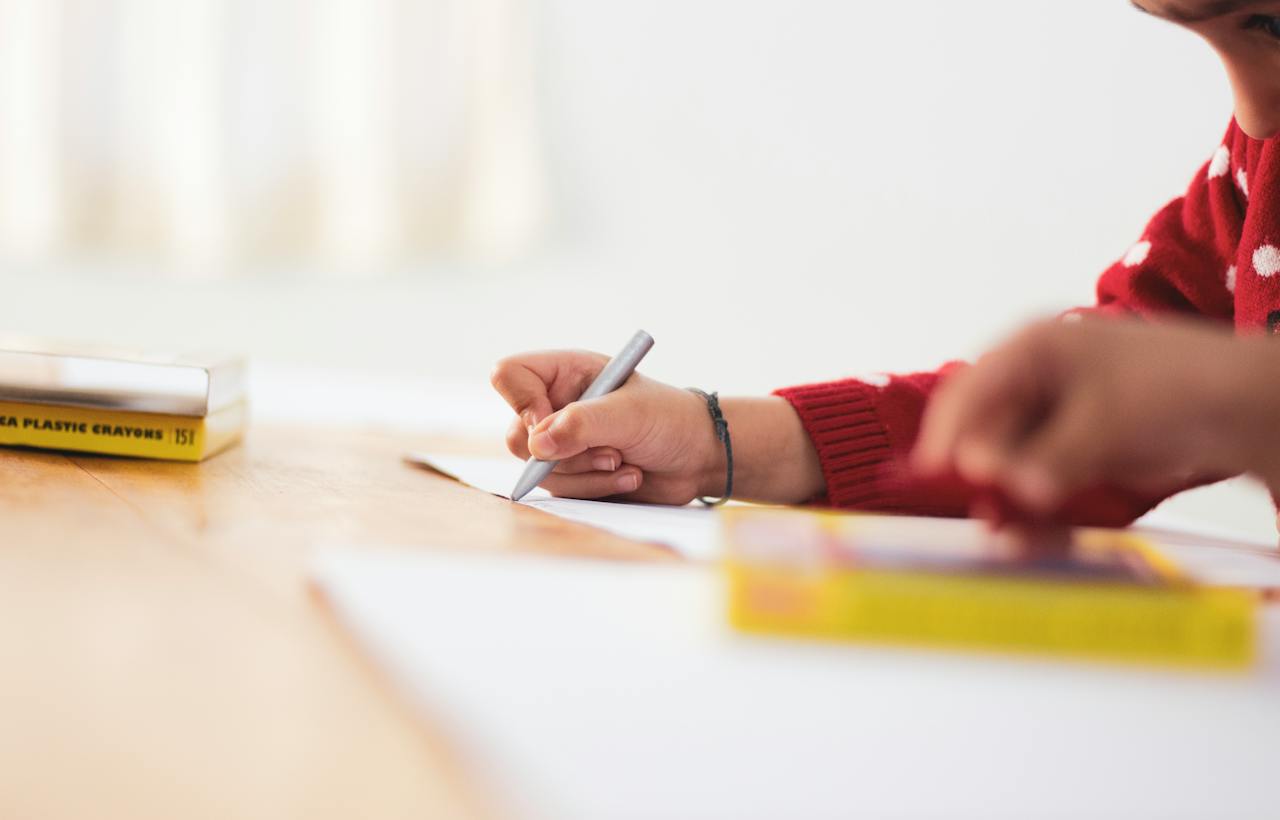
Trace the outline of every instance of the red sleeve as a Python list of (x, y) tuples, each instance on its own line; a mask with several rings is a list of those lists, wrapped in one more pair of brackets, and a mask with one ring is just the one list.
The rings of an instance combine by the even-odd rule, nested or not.
[[(963, 363), (952, 363), (937, 371), (862, 380), (849, 379), (787, 388), (775, 391), (792, 405), (817, 450), (826, 482), (827, 494), (816, 501), (837, 507), (924, 515), (965, 516), (977, 492), (959, 485), (940, 493), (936, 484), (925, 486), (904, 480), (902, 466), (916, 440), (925, 406), (934, 388)], [(1229, 169), (1231, 151), (1245, 152), (1244, 137), (1233, 121), (1224, 144), (1200, 170), (1185, 194), (1167, 205), (1148, 223), (1141, 240), (1103, 274), (1097, 286), (1098, 305), (1070, 312), (1149, 316), (1168, 313), (1193, 314), (1228, 321), (1233, 317), (1233, 275), (1227, 272), (1243, 227), (1243, 205)], [(1098, 489), (1075, 498), (1064, 513), (1068, 523), (1118, 526), (1131, 522), (1171, 494), (1141, 495), (1118, 489)]]
[(901, 464), (914, 445), (928, 397), (939, 382), (963, 364), (952, 363), (935, 372), (889, 376), (865, 381), (852, 379), (786, 388), (775, 391), (794, 407), (819, 456), (827, 488), (825, 497), (818, 500), (835, 507), (926, 515), (962, 516), (968, 513), (967, 498), (942, 499), (915, 491), (901, 479)]
[(1216, 320), (1233, 320), (1235, 275), (1232, 264), (1243, 230), (1246, 201), (1231, 167), (1244, 162), (1250, 141), (1232, 121), (1222, 144), (1196, 174), (1184, 195), (1167, 204), (1148, 223), (1139, 241), (1103, 273), (1097, 285), (1097, 306), (1084, 312), (1152, 317), (1168, 313), (1197, 315)]
[[(940, 479), (921, 482), (912, 478), (903, 467), (917, 437), (925, 406), (935, 387), (964, 364), (956, 362), (934, 372), (887, 376), (882, 380), (865, 381), (852, 379), (786, 388), (774, 392), (792, 405), (818, 452), (827, 492), (812, 503), (858, 510), (930, 516), (959, 517), (967, 516), (980, 493), (987, 503), (994, 499), (989, 490), (978, 489), (958, 479)], [(1159, 494), (1141, 494), (1118, 488), (1095, 488), (1070, 499), (1056, 517), (1056, 523), (1115, 527), (1127, 525), (1173, 493), (1194, 486), (1192, 482)]]

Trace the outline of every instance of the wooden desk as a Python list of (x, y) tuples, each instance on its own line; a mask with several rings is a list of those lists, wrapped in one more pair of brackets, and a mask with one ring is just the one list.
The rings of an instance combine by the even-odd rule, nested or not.
[(401, 453), (413, 448), (483, 452), (494, 447), (370, 432), (258, 428), (243, 445), (197, 466), (0, 449), (0, 812), (3, 818), (180, 818), (473, 817), (488, 814), (486, 802), (451, 752), (446, 735), (411, 714), (342, 633), (304, 583), (309, 550), (316, 543), (435, 545), (475, 549), (540, 551), (658, 561), (667, 554), (485, 495), (402, 463)]

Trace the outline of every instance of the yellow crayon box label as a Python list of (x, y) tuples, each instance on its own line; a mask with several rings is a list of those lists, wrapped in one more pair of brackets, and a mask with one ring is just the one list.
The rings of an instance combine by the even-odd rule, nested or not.
[(240, 438), (245, 427), (246, 410), (244, 402), (236, 403), (203, 417), (130, 412), (19, 402), (0, 402), (0, 444), (156, 459), (197, 462), (223, 449)]

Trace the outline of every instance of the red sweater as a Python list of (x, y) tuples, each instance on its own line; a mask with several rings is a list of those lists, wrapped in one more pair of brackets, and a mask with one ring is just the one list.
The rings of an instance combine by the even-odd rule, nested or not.
[[(1231, 323), (1239, 330), (1280, 331), (1280, 235), (1280, 149), (1275, 138), (1262, 141), (1247, 137), (1233, 120), (1222, 143), (1196, 175), (1185, 195), (1169, 203), (1150, 220), (1141, 239), (1102, 275), (1097, 286), (1097, 305), (1066, 312), (1064, 320), (1083, 312), (1150, 317), (1168, 313), (1190, 314)], [(933, 372), (888, 376), (874, 380), (849, 379), (777, 390), (795, 408), (819, 455), (827, 486), (825, 502), (838, 507), (932, 515), (966, 515), (971, 494), (962, 488), (943, 493), (901, 481), (899, 466), (914, 445), (924, 408), (934, 387), (960, 364), (953, 363)], [(1164, 498), (1116, 491), (1089, 493), (1067, 516), (1074, 523), (1119, 525), (1138, 517)]]

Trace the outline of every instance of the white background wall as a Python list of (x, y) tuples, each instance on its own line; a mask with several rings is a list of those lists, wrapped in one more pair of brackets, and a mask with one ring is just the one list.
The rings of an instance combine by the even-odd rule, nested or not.
[(535, 4), (544, 145), (554, 187), (555, 225), (538, 257), (502, 269), (458, 263), (355, 281), (317, 281), (305, 271), (239, 272), (224, 281), (169, 279), (110, 260), (84, 260), (58, 268), (11, 262), (0, 275), (0, 330), (165, 347), (229, 346), (269, 360), (400, 371), (435, 380), (482, 383), (492, 360), (508, 351), (537, 346), (616, 347), (639, 325), (659, 340), (646, 371), (678, 383), (742, 392), (866, 370), (916, 368), (971, 354), (1028, 316), (1090, 300), (1095, 276), (1136, 238), (1147, 216), (1180, 191), (1216, 145), (1230, 114), (1229, 93), (1213, 54), (1191, 35), (1138, 14), (1124, 0), (844, 2), (541, 0)]

